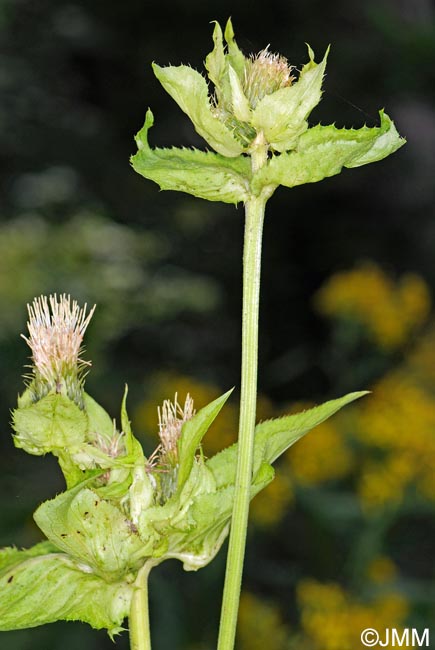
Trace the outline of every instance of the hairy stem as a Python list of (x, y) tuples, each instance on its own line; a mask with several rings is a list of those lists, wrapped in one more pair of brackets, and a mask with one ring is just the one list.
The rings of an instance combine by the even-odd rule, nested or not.
[(139, 572), (134, 585), (134, 591), (130, 610), (129, 623), (130, 645), (130, 650), (151, 650), (151, 643), (149, 617), (148, 596), (148, 577), (153, 564), (147, 562)]
[[(265, 205), (267, 198), (263, 196), (257, 197), (252, 196), (245, 204), (246, 212), (243, 266), (242, 360), (240, 411), (239, 421), (238, 456), (234, 503), (228, 553), (217, 650), (232, 650), (234, 646), (243, 569), (247, 531), (252, 473), (257, 391), (258, 342), (258, 329), (262, 235)], [(252, 155), (252, 167), (257, 170), (266, 160), (266, 154), (263, 149), (257, 156)]]

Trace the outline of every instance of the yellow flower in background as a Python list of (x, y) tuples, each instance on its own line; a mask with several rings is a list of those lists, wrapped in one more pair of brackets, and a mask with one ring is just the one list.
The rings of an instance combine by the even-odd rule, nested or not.
[(426, 334), (417, 340), (416, 344), (410, 352), (407, 358), (407, 368), (410, 373), (423, 381), (435, 390), (435, 328), (432, 324)]
[(362, 631), (367, 628), (373, 628), (381, 630), (392, 628), (400, 629), (403, 625), (409, 609), (407, 601), (400, 593), (392, 591), (378, 595), (369, 602), (362, 602), (355, 598), (336, 583), (329, 583), (323, 584), (311, 579), (307, 579), (300, 582), (297, 589), (297, 598), (301, 613), (301, 622), (306, 638), (306, 646), (313, 650), (355, 650), (361, 646), (360, 636)]
[(279, 650), (287, 650), (290, 633), (288, 628), (284, 623), (277, 607), (247, 592), (242, 592), (240, 603), (238, 630), (238, 646), (239, 650)]
[(366, 443), (387, 449), (411, 449), (415, 451), (426, 452), (430, 450), (435, 451), (435, 400), (431, 394), (404, 372), (396, 372), (387, 375), (373, 387), (373, 395), (360, 406), (360, 439)]
[(264, 527), (273, 526), (281, 521), (293, 500), (294, 497), (290, 478), (287, 472), (284, 472), (278, 467), (276, 471), (274, 480), (264, 489), (256, 495), (251, 504), (250, 511), (250, 516), (253, 522), (258, 525)]
[(363, 467), (358, 486), (358, 493), (363, 507), (366, 511), (391, 505), (399, 504), (402, 500), (406, 490), (414, 478), (417, 470), (412, 458), (407, 457), (406, 454), (391, 454), (385, 458), (382, 462), (370, 461)]
[(365, 327), (370, 337), (381, 347), (388, 350), (393, 350), (403, 345), (417, 328), (426, 322), (431, 308), (431, 299), (428, 286), (420, 276), (411, 273), (404, 275), (396, 283), (373, 263), (365, 263), (353, 270), (336, 273), (324, 285), (315, 296), (315, 306), (320, 313), (328, 317), (352, 319)]
[(285, 457), (292, 478), (301, 485), (316, 485), (326, 481), (339, 479), (349, 474), (354, 466), (354, 454), (347, 444), (343, 433), (337, 428), (335, 424), (328, 421), (317, 426), (313, 432), (300, 440), (286, 452)]
[(370, 509), (400, 502), (409, 486), (415, 485), (424, 498), (435, 499), (435, 484), (433, 468), (435, 464), (435, 401), (431, 393), (417, 383), (410, 373), (396, 372), (388, 375), (374, 386), (372, 397), (355, 410), (359, 413), (357, 436), (364, 445), (377, 451), (377, 460), (370, 456), (363, 462), (359, 479), (358, 492), (364, 507)]
[(391, 559), (386, 556), (376, 556), (369, 565), (367, 572), (367, 576), (371, 582), (381, 585), (392, 582), (397, 578), (398, 572), (396, 565)]

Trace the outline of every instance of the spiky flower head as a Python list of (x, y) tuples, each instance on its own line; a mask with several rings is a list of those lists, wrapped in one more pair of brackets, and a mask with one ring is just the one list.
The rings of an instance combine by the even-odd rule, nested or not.
[(309, 48), (310, 61), (301, 69), (297, 79), (292, 73), (294, 69), (283, 56), (269, 51), (269, 45), (257, 54), (245, 56), (236, 43), (232, 25), (229, 19), (224, 32), (216, 22), (213, 35), (214, 48), (206, 58), (205, 63), (209, 79), (214, 87), (214, 93), (208, 97), (208, 86), (204, 77), (187, 66), (171, 66), (164, 68), (154, 64), (154, 72), (165, 88), (192, 120), (198, 133), (219, 153), (228, 157), (236, 157), (242, 153), (252, 154), (261, 146), (272, 152), (281, 152), (295, 148), (299, 138), (308, 128), (307, 117), (321, 99), (321, 88), (326, 62), (326, 54), (320, 64), (315, 63), (313, 51)]
[(32, 372), (29, 378), (29, 388), (33, 394), (34, 402), (51, 392), (63, 393), (82, 407), (82, 394), (83, 382), (86, 370), (91, 364), (81, 358), (82, 346), (84, 334), (94, 312), (95, 305), (87, 315), (87, 304), (81, 309), (76, 300), (72, 301), (70, 296), (65, 294), (59, 296), (55, 294), (48, 297), (42, 296), (34, 299), (32, 304), (28, 306), (29, 319), (27, 324), (29, 336), (22, 335), (32, 351)]
[(289, 65), (287, 59), (283, 56), (270, 52), (268, 46), (256, 55), (252, 55), (246, 60), (243, 81), (243, 89), (251, 107), (255, 108), (258, 103), (262, 98), (275, 92), (281, 88), (291, 86), (295, 78), (292, 74), (293, 67)]
[(158, 407), (159, 430), (160, 446), (160, 459), (162, 464), (173, 467), (177, 465), (178, 461), (178, 451), (177, 446), (178, 440), (181, 434), (181, 430), (184, 423), (192, 418), (195, 412), (193, 399), (187, 393), (183, 408), (178, 401), (178, 396), (176, 392), (173, 403), (170, 399), (164, 401), (162, 407)]
[(160, 501), (166, 501), (174, 492), (177, 485), (178, 468), (179, 462), (178, 443), (181, 433), (183, 425), (195, 415), (194, 404), (193, 400), (189, 394), (186, 395), (185, 401), (182, 407), (178, 401), (178, 396), (176, 392), (173, 403), (171, 400), (164, 400), (162, 406), (158, 408), (159, 432), (160, 444), (149, 459), (149, 469), (158, 473), (160, 488)]

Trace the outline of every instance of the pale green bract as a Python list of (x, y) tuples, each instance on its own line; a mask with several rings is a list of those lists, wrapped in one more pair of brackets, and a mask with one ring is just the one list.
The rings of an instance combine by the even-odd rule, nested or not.
[[(126, 393), (121, 408), (122, 437), (118, 455), (111, 455), (110, 446), (119, 434), (109, 415), (88, 395), (83, 395), (84, 411), (67, 398), (52, 393), (32, 405), (23, 397), (13, 415), (16, 444), (34, 454), (51, 452), (58, 457), (69, 489), (39, 506), (33, 517), (48, 540), (29, 550), (6, 549), (0, 550), (0, 630), (25, 628), (60, 620), (81, 620), (97, 628), (106, 628), (111, 636), (121, 631), (123, 619), (129, 614), (135, 579), (140, 568), (147, 562), (154, 565), (170, 558), (179, 559), (186, 570), (197, 570), (210, 562), (219, 550), (228, 533), (234, 498), (237, 444), (206, 460), (201, 452), (201, 441), (230, 394), (230, 390), (206, 406), (183, 424), (178, 442), (177, 486), (173, 494), (162, 502), (159, 490), (159, 474), (151, 471), (140, 444), (132, 433), (126, 409)], [(260, 423), (256, 429), (254, 463), (251, 490), (251, 499), (273, 479), (274, 473), (271, 463), (299, 438), (345, 405), (365, 394), (361, 392), (350, 394), (299, 414)], [(60, 454), (60, 446), (69, 443)]]
[[(153, 123), (152, 112), (148, 110), (144, 127), (136, 137), (138, 151), (130, 160), (135, 171), (159, 184), (161, 189), (181, 191), (209, 200), (233, 203), (244, 202), (262, 193), (269, 197), (280, 184), (290, 187), (306, 183), (316, 182), (339, 173), (343, 167), (355, 167), (380, 160), (394, 152), (406, 142), (400, 137), (392, 120), (380, 110), (380, 127), (353, 129), (337, 129), (334, 125), (309, 127), (308, 116), (321, 99), (323, 81), (329, 47), (320, 63), (316, 63), (313, 50), (308, 46), (309, 61), (301, 68), (297, 81), (275, 82), (260, 70), (254, 81), (250, 81), (250, 73), (262, 55), (267, 61), (269, 70), (276, 64), (278, 77), (283, 74), (284, 60), (265, 50), (256, 57), (245, 57), (236, 44), (231, 21), (227, 22), (225, 38), (217, 22), (213, 32), (214, 48), (205, 61), (208, 76), (214, 87), (214, 94), (210, 95), (207, 81), (200, 73), (185, 65), (161, 67), (154, 63), (153, 69), (161, 84), (191, 120), (196, 131), (217, 153), (188, 149), (152, 149), (148, 143), (148, 131)], [(261, 169), (252, 172), (250, 158), (260, 147), (266, 148), (270, 157)]]

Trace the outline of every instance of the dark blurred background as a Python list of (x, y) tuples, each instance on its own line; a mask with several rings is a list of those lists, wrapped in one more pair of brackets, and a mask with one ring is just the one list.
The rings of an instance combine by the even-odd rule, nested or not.
[[(54, 460), (27, 456), (13, 447), (9, 422), (29, 352), (19, 334), (26, 329), (26, 303), (42, 293), (63, 292), (97, 307), (87, 338), (87, 355), (94, 363), (86, 388), (116, 417), (126, 381), (134, 427), (148, 452), (156, 445), (156, 407), (162, 399), (190, 391), (199, 407), (239, 381), (243, 209), (164, 191), (134, 173), (128, 162), (148, 105), (156, 117), (150, 140), (154, 146), (204, 146), (186, 118), (153, 77), (150, 64), (188, 63), (199, 70), (212, 45), (210, 20), (232, 17), (239, 46), (248, 54), (269, 46), (297, 67), (307, 61), (306, 41), (320, 57), (331, 42), (323, 100), (311, 115), (310, 122), (352, 127), (377, 124), (377, 109), (385, 108), (409, 143), (391, 158), (312, 185), (277, 191), (269, 203), (265, 227), (258, 418), (269, 417), (356, 389), (371, 388), (373, 395), (321, 427), (288, 452), (278, 468), (276, 481), (253, 504), (238, 640), (240, 650), (356, 650), (363, 628), (435, 628), (435, 323), (430, 302), (435, 283), (434, 155), (435, 141), (435, 8), (430, 0), (263, 2), (147, 2), (135, 0), (0, 0), (0, 394), (0, 545), (30, 546), (41, 538), (31, 516), (38, 503), (64, 488)], [(155, 647), (164, 650), (210, 650), (215, 646), (225, 555), (223, 550), (213, 564), (197, 574), (186, 574), (175, 561), (157, 568), (151, 580), (151, 611)], [(107, 636), (78, 623), (1, 634), (0, 646), (13, 650), (94, 650), (112, 647)], [(237, 424), (237, 395), (209, 436), (205, 452), (213, 453), (233, 440)], [(115, 644), (125, 650), (129, 640), (125, 633)]]

